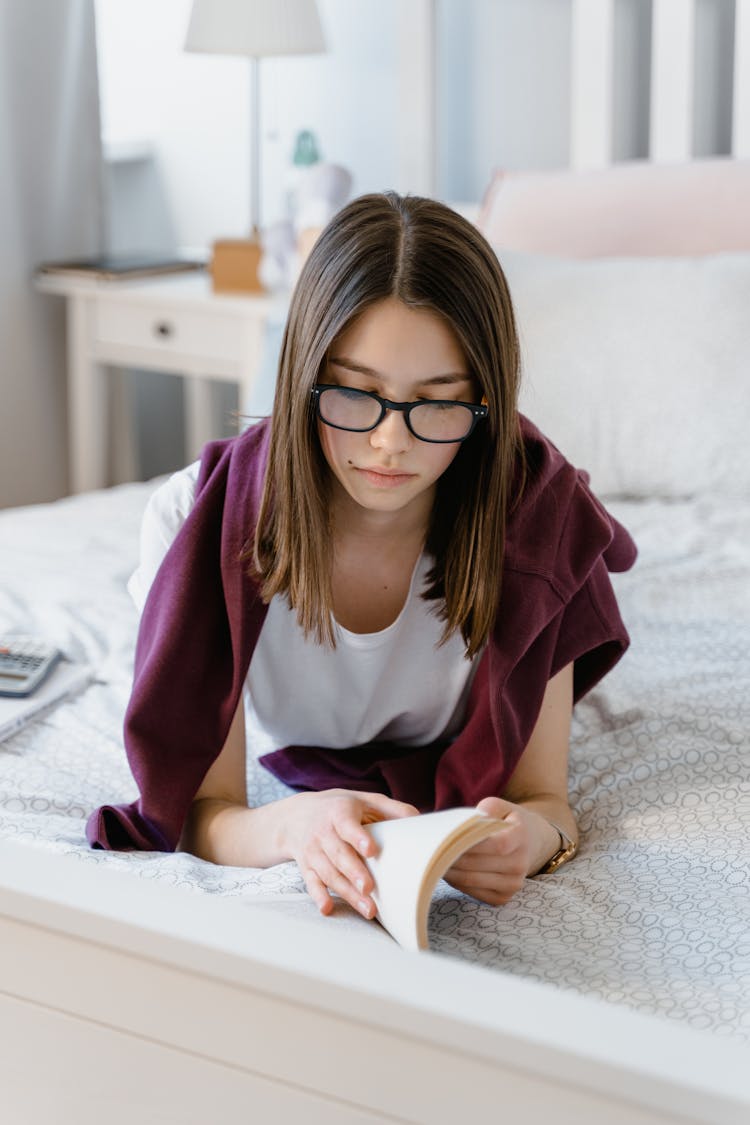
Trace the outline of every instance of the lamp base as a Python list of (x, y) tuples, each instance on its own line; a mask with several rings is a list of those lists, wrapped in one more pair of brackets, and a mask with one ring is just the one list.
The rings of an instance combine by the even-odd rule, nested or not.
[(225, 239), (214, 241), (210, 266), (213, 291), (219, 293), (256, 293), (263, 292), (264, 288), (259, 278), (259, 266), (263, 251), (258, 237), (244, 239)]

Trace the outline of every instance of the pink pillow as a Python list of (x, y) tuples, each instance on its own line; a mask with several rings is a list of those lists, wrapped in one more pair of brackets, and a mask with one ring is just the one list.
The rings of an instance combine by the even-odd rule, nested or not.
[(479, 228), (495, 248), (570, 257), (699, 255), (727, 250), (750, 250), (750, 160), (714, 158), (679, 164), (656, 164), (644, 161), (623, 162), (600, 170), (572, 171), (496, 172), (484, 197), (478, 222)]

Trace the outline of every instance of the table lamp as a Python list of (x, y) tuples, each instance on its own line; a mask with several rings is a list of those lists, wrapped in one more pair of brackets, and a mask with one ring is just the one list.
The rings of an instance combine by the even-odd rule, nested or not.
[(259, 241), (261, 175), (260, 78), (259, 61), (262, 57), (321, 53), (326, 49), (315, 0), (194, 0), (184, 48), (192, 52), (247, 56), (251, 61), (251, 234), (248, 240), (220, 240), (213, 245), (212, 271), (215, 289), (257, 290), (262, 288), (257, 272), (261, 251)]

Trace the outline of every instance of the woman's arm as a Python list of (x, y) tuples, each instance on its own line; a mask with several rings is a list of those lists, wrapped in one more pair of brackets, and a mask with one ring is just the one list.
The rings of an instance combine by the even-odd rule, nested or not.
[(179, 848), (216, 864), (236, 866), (268, 867), (290, 858), (284, 855), (279, 837), (278, 815), (267, 811), (274, 806), (262, 806), (252, 810), (248, 808), (246, 789), (246, 750), (244, 708), (241, 699), (224, 746), (207, 773), (194, 799), (184, 826)]
[(239, 704), (223, 749), (205, 776), (189, 811), (178, 848), (217, 864), (265, 868), (291, 859), (298, 863), (309, 893), (323, 914), (329, 914), (334, 905), (329, 888), (368, 918), (375, 916), (375, 906), (370, 894), (374, 882), (362, 859), (375, 853), (376, 847), (370, 835), (361, 831), (362, 825), (377, 820), (418, 814), (416, 807), (379, 794), (339, 789), (300, 793), (263, 806), (248, 808), (246, 790), (246, 750), (243, 702)]
[(573, 666), (572, 662), (549, 680), (538, 719), (526, 748), (501, 798), (490, 796), (479, 802), (478, 808), (505, 821), (507, 828), (463, 855), (446, 875), (447, 882), (459, 889), (493, 905), (506, 902), (523, 884), (525, 878), (538, 872), (560, 848), (561, 838), (553, 824), (557, 825), (575, 842), (578, 838), (577, 826), (568, 802), (568, 758), (573, 699)]
[[(503, 793), (505, 799), (522, 807), (535, 816), (534, 835), (538, 846), (531, 857), (528, 874), (533, 874), (541, 868), (560, 847), (560, 838), (555, 829), (550, 830), (548, 820), (560, 826), (570, 839), (577, 842), (578, 830), (568, 799), (568, 774), (570, 734), (573, 705), (573, 663), (565, 667), (548, 682), (540, 713), (528, 744)], [(539, 818), (544, 818), (544, 823), (539, 823)]]

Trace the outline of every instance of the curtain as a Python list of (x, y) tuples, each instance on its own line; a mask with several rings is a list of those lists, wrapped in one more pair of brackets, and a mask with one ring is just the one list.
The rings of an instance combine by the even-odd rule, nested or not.
[(92, 0), (0, 0), (0, 507), (52, 500), (67, 493), (66, 384), (64, 300), (35, 293), (32, 274), (41, 261), (98, 253), (104, 246), (102, 170), (94, 9)]

